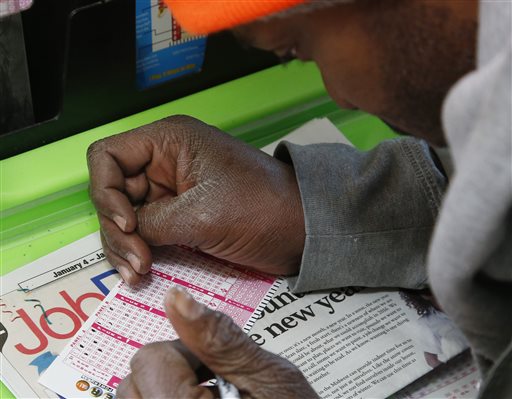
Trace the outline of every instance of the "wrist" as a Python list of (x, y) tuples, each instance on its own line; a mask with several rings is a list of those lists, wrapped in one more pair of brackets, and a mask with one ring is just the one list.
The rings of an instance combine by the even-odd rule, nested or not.
[(286, 165), (288, 170), (287, 185), (287, 189), (283, 191), (284, 195), (281, 214), (281, 228), (286, 238), (286, 242), (288, 259), (283, 268), (283, 275), (295, 275), (299, 273), (305, 241), (305, 223), (304, 214), (299, 186), (292, 166)]

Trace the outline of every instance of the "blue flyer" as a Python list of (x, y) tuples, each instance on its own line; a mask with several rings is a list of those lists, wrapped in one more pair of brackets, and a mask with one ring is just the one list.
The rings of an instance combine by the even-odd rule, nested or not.
[(136, 0), (136, 67), (137, 85), (140, 90), (192, 73), (200, 71), (203, 65), (206, 42), (206, 37), (201, 35), (191, 35), (184, 31), (174, 19), (163, 0)]

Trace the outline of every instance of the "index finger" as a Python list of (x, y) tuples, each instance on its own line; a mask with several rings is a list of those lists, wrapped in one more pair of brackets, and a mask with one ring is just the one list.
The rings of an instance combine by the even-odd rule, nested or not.
[(198, 379), (196, 374), (188, 359), (178, 350), (176, 350), (171, 342), (158, 342), (146, 346), (142, 348), (135, 354), (130, 363), (132, 371), (131, 380), (142, 397), (147, 398), (180, 397), (187, 398), (213, 398), (212, 394), (207, 388), (198, 385)]
[(136, 216), (126, 192), (126, 179), (137, 174), (151, 161), (153, 153), (153, 147), (143, 135), (134, 134), (130, 132), (101, 140), (94, 143), (88, 148), (87, 159), (90, 176), (90, 195), (93, 203), (98, 211), (115, 222), (123, 232), (132, 232), (136, 227)]

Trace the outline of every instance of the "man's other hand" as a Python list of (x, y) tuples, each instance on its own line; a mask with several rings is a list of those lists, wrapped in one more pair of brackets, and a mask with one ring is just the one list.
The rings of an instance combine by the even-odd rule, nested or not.
[(259, 347), (226, 315), (213, 311), (198, 303), (184, 290), (172, 288), (166, 296), (164, 306), (168, 317), (179, 336), (181, 341), (160, 342), (147, 345), (140, 349), (131, 360), (131, 373), (120, 384), (117, 391), (117, 398), (213, 398), (213, 392), (207, 388), (198, 385), (199, 381), (196, 371), (203, 365), (237, 387), (242, 397), (259, 398), (316, 398), (317, 396), (300, 371), (290, 362)]
[(233, 262), (243, 264), (264, 272), (287, 275), (297, 274), (304, 245), (304, 219), (298, 187), (292, 167), (253, 148), (210, 126), (188, 116), (174, 116), (94, 143), (88, 150), (88, 163), (90, 174), (90, 195), (98, 213), (104, 250), (109, 261), (129, 284), (137, 283), (141, 275), (148, 272), (152, 261), (149, 245), (163, 245), (180, 244), (194, 247), (214, 256)]

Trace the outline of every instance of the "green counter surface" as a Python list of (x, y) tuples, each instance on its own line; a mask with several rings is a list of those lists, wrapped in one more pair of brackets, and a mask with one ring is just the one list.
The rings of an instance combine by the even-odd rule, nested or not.
[[(358, 149), (368, 150), (384, 139), (395, 137), (394, 133), (378, 119), (358, 111), (340, 110), (327, 96), (319, 72), (312, 63), (293, 62), (285, 67), (277, 66), (136, 114), (19, 155), (0, 162), (0, 276), (37, 259), (95, 231), (99, 228), (94, 208), (89, 199), (87, 190), (88, 176), (85, 156), (88, 146), (96, 140), (141, 126), (174, 114), (187, 114), (223, 129), (234, 136), (256, 147), (261, 147), (278, 139), (307, 121), (317, 117), (328, 117)], [(1, 384), (0, 398), (13, 398), (12, 394)]]

